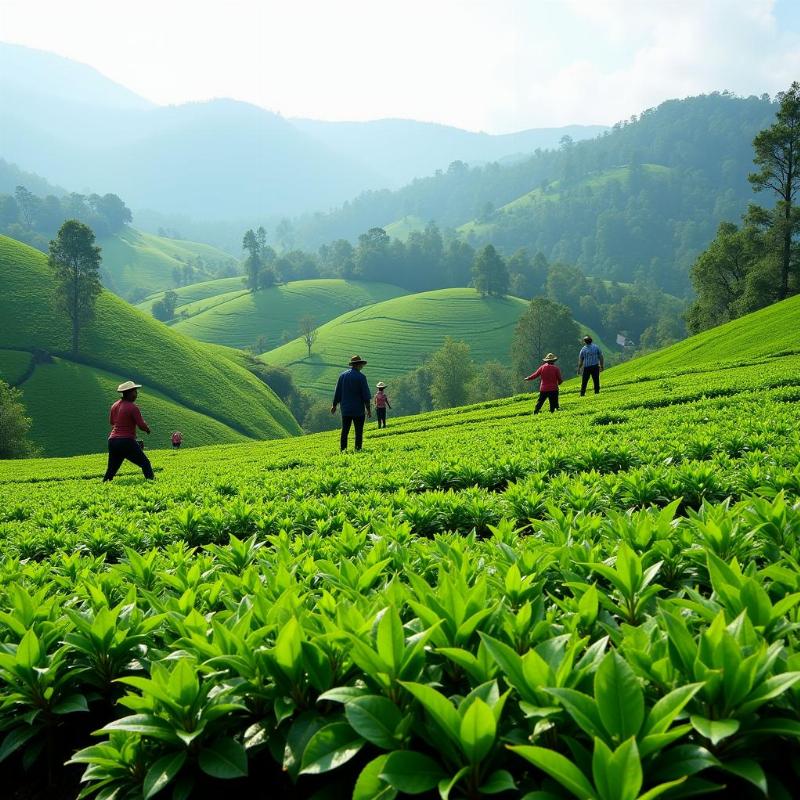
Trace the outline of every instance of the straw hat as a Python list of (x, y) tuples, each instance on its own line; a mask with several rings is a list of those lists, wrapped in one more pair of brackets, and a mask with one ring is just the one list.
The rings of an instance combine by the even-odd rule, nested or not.
[(548, 353), (543, 359), (544, 362), (553, 362), (558, 360), (558, 356), (557, 356), (552, 353)]
[(363, 359), (358, 355), (355, 355), (350, 358), (349, 365), (352, 366), (359, 365), (359, 364), (363, 365), (367, 364), (367, 361)]
[(117, 392), (123, 393), (133, 389), (141, 388), (141, 385), (129, 380), (129, 381), (124, 382), (117, 387)]
[(386, 387), (386, 384), (384, 382), (380, 381), (376, 384), (376, 388), (381, 389), (382, 389)]

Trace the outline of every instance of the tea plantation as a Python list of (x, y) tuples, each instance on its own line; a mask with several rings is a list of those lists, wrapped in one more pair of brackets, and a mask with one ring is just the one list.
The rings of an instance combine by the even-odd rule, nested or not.
[(531, 416), (531, 396), (397, 420), (381, 433), (369, 427), (363, 453), (338, 454), (337, 434), (152, 454), (157, 480), (149, 485), (127, 466), (112, 485), (101, 485), (102, 455), (0, 464), (0, 760), (0, 778), (13, 797), (77, 797), (114, 798), (348, 798), (372, 800), (402, 797), (635, 800), (706, 796), (792, 798), (800, 784), (800, 432), (800, 354), (784, 354), (783, 331), (796, 329), (800, 303), (789, 301), (729, 326), (730, 338), (751, 327), (739, 350), (705, 361), (691, 343), (608, 372), (602, 394), (579, 399), (574, 380), (564, 385), (561, 413)]
[(318, 398), (326, 398), (349, 354), (368, 351), (369, 371), (373, 384), (379, 380), (389, 381), (417, 368), (425, 359), (442, 346), (447, 336), (468, 343), (472, 358), (478, 363), (507, 358), (512, 343), (515, 327), (529, 303), (517, 297), (483, 297), (473, 288), (451, 288), (407, 295), (372, 304), (340, 315), (320, 327), (310, 358), (303, 340), (297, 339), (262, 354), (262, 358), (269, 363), (289, 368), (298, 386)]
[(147, 386), (153, 400), (146, 417), (156, 433), (153, 438), (167, 445), (172, 430), (195, 431), (190, 444), (226, 443), (295, 435), (301, 430), (288, 410), (272, 391), (238, 362), (241, 353), (202, 344), (172, 331), (105, 290), (98, 299), (94, 320), (82, 329), (79, 354), (72, 354), (69, 325), (53, 306), (53, 276), (42, 253), (7, 237), (0, 236), (0, 337), (0, 379), (20, 387), (28, 415), (33, 419), (31, 438), (44, 454), (64, 456), (94, 452), (104, 448), (108, 430), (108, 406), (117, 397), (116, 386), (131, 378)]

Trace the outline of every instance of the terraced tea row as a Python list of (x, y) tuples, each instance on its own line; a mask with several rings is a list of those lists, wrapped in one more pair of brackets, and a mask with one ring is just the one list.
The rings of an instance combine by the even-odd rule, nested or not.
[(798, 781), (800, 678), (797, 632), (800, 597), (800, 438), (796, 423), (799, 356), (783, 356), (707, 373), (701, 363), (674, 371), (611, 372), (602, 395), (582, 398), (566, 383), (560, 414), (532, 417), (530, 396), (391, 421), (385, 432), (369, 431), (363, 453), (338, 455), (335, 435), (152, 454), (158, 480), (150, 485), (131, 473), (101, 487), (102, 456), (0, 464), (0, 531), (5, 557), (0, 566), (0, 778), (16, 786), (51, 771), (53, 793), (83, 774), (86, 797), (209, 797), (225, 790), (256, 798), (266, 785), (281, 796), (383, 798), (419, 794), (447, 797), (634, 798), (699, 796), (724, 786), (738, 797), (789, 797)]

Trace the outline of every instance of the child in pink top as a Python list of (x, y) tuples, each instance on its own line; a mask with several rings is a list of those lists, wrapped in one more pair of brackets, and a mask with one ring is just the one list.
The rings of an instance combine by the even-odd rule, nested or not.
[(378, 428), (386, 428), (386, 411), (387, 407), (391, 409), (389, 399), (385, 392), (385, 383), (381, 381), (376, 384), (377, 391), (374, 400), (378, 424)]
[(559, 409), (559, 386), (563, 381), (561, 371), (554, 363), (558, 357), (549, 352), (543, 359), (543, 364), (531, 375), (525, 378), (526, 382), (540, 378), (540, 391), (538, 400), (535, 407), (534, 414), (539, 414), (546, 398), (548, 399), (551, 413)]

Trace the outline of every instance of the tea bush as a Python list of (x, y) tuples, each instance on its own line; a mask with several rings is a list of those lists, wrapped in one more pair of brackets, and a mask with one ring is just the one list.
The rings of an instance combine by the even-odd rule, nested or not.
[(709, 795), (791, 798), (800, 782), (800, 442), (793, 399), (786, 395), (800, 360), (796, 354), (716, 372), (668, 374), (670, 405), (663, 405), (662, 380), (609, 383), (600, 396), (580, 399), (567, 385), (559, 414), (532, 417), (529, 397), (396, 420), (384, 431), (368, 430), (363, 453), (338, 454), (338, 434), (152, 455), (158, 480), (148, 485), (128, 466), (111, 485), (102, 485), (103, 456), (0, 464), (0, 776), (20, 797), (181, 798), (209, 796), (376, 799), (415, 795), (446, 798), (673, 798)]

